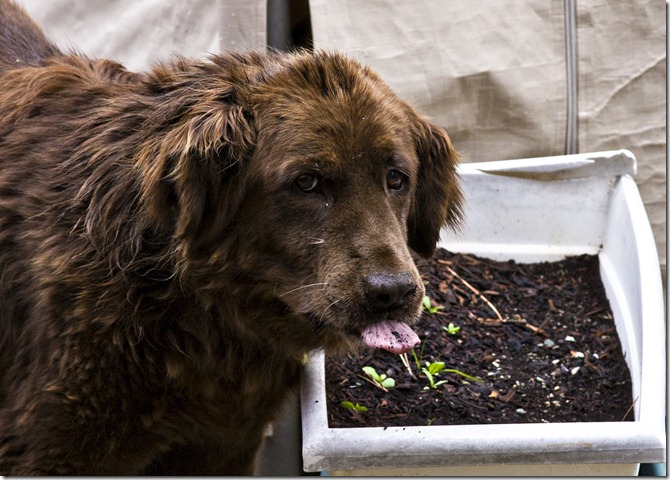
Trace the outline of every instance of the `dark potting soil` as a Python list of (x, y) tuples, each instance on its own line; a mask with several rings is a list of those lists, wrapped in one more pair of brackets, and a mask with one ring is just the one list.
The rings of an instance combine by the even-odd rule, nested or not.
[[(400, 356), (381, 350), (366, 350), (358, 356), (325, 358), (329, 427), (408, 426), (507, 423), (633, 421), (633, 401), (630, 374), (624, 358), (608, 301), (601, 281), (597, 256), (582, 255), (557, 262), (522, 264), (513, 261), (499, 262), (470, 255), (455, 254), (439, 249), (430, 261), (420, 267), (433, 312), (424, 311), (415, 330), (423, 342), (408, 354), (411, 375)], [(384, 390), (374, 385), (362, 369), (366, 365), (378, 372), (395, 380), (395, 387)], [(426, 362), (444, 362), (444, 369), (432, 378), (436, 388), (430, 388), (428, 377), (417, 368), (417, 360), (421, 368), (426, 368)], [(343, 407), (342, 401), (361, 406), (358, 411)]]

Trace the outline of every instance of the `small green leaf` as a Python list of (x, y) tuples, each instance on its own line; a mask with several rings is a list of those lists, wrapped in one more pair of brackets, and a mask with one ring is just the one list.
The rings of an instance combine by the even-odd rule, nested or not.
[(367, 407), (363, 406), (358, 403), (355, 404), (355, 406), (352, 402), (346, 401), (341, 401), (341, 406), (350, 410), (355, 411), (364, 412), (368, 411)]
[(429, 298), (427, 295), (423, 297), (422, 302), (422, 306), (423, 310), (433, 314), (439, 311), (444, 309), (444, 307), (443, 306), (439, 306), (433, 307), (431, 301), (430, 296)]
[(452, 323), (448, 323), (450, 324), (446, 327), (443, 326), (442, 328), (449, 334), (454, 335), (460, 331), (461, 327), (456, 326)]
[(424, 296), (422, 301), (424, 309), (429, 311), (431, 307), (431, 302), (430, 298), (426, 295), (427, 296)]
[(393, 378), (385, 378), (380, 382), (383, 387), (388, 388), (394, 388), (395, 386), (395, 382)]
[(445, 366), (444, 362), (434, 362), (428, 365), (428, 369), (432, 375), (435, 375), (439, 373), (443, 370)]
[(391, 378), (390, 378), (385, 374), (378, 374), (374, 368), (369, 366), (364, 366), (366, 367), (362, 367), (363, 371), (372, 379), (374, 383), (384, 388), (393, 388), (395, 385), (395, 381)]
[(445, 367), (445, 363), (443, 362), (436, 362), (437, 366), (435, 368), (437, 373), (442, 372)]
[(431, 386), (435, 383), (434, 382), (433, 376), (427, 368), (422, 368), (422, 372), (424, 373), (428, 380)]
[(380, 377), (374, 368), (369, 366), (366, 366), (361, 369), (368, 375), (368, 376), (374, 380), (379, 381)]

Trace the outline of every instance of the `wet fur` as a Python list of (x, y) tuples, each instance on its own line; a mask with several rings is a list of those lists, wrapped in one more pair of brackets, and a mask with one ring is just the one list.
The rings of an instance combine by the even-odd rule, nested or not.
[[(417, 114), (368, 69), (341, 55), (323, 52), (227, 54), (196, 62), (180, 58), (144, 73), (130, 73), (117, 63), (63, 53), (50, 43), (26, 15), (7, 0), (0, 0), (0, 475), (87, 474), (250, 474), (263, 431), (297, 382), (304, 353), (322, 346), (335, 353), (354, 347), (364, 325), (390, 318), (415, 322), (424, 290), (407, 246), (430, 257), (442, 226), (459, 220), (461, 198), (454, 167), (457, 157), (445, 132)], [(410, 272), (418, 286), (404, 306), (384, 312), (369, 308), (360, 278), (371, 272)], [(295, 178), (305, 172), (323, 177), (323, 191), (310, 195), (296, 190)], [(408, 175), (404, 191), (389, 192), (384, 178), (391, 166)]]

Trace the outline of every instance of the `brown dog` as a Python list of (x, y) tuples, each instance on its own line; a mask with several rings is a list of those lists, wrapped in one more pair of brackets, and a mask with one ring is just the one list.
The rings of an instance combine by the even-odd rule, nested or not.
[(202, 63), (179, 59), (141, 74), (128, 72), (116, 63), (60, 53), (16, 5), (0, 0), (0, 475), (181, 473), (250, 474), (265, 425), (274, 418), (287, 392), (296, 387), (304, 352), (319, 348), (338, 353), (362, 343), (400, 353), (419, 342), (410, 327), (418, 317), (424, 289), (408, 248), (430, 257), (442, 226), (459, 220), (461, 196), (455, 173), (456, 155), (445, 132), (417, 114), (368, 69), (335, 53), (303, 52), (289, 55), (252, 53), (215, 56)]

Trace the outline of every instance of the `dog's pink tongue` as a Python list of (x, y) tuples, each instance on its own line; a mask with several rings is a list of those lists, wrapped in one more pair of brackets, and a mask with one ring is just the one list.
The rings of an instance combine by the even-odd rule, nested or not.
[(362, 333), (362, 340), (367, 346), (375, 348), (381, 348), (393, 353), (399, 354), (407, 352), (420, 343), (420, 340), (416, 333), (404, 322), (384, 321), (368, 326)]

